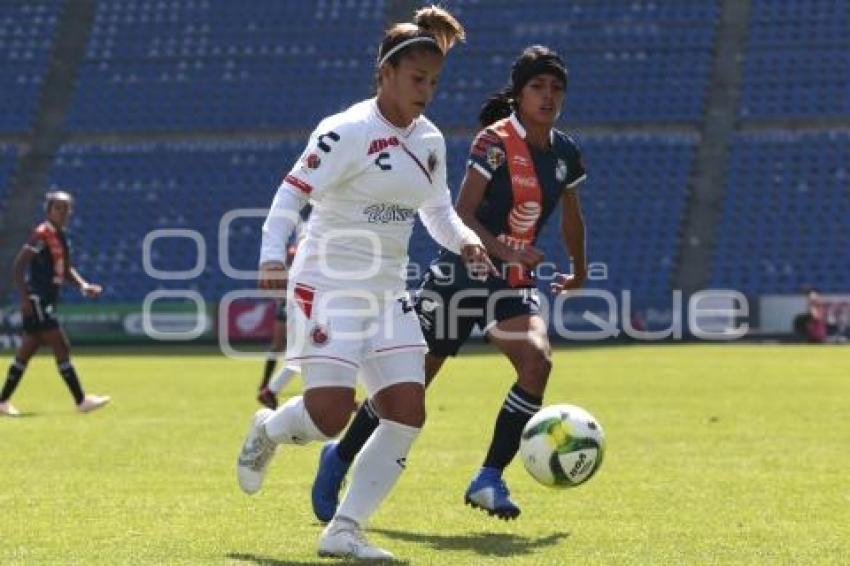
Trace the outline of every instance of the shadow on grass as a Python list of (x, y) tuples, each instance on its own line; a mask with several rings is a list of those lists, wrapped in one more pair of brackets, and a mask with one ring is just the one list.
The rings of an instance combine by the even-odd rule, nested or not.
[[(288, 560), (284, 558), (278, 558), (267, 556), (262, 556), (250, 553), (231, 553), (225, 556), (231, 560), (235, 560), (252, 563), (261, 566), (329, 566), (363, 564), (363, 560), (328, 558), (318, 558), (313, 561), (308, 561)], [(379, 561), (368, 561), (369, 564), (377, 564), (400, 565), (409, 564), (409, 562), (404, 560), (383, 560)]]
[(378, 533), (388, 537), (404, 541), (428, 545), (435, 550), (470, 550), (484, 556), (505, 557), (513, 557), (530, 553), (539, 548), (543, 547), (552, 546), (569, 536), (569, 532), (558, 532), (536, 538), (531, 538), (510, 533), (493, 533), (487, 532), (457, 535), (440, 535), (416, 533), (401, 531), (373, 528), (369, 531)]

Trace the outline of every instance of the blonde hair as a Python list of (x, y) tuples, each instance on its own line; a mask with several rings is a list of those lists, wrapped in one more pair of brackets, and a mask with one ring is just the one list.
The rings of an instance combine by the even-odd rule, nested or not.
[(461, 42), (465, 41), (465, 31), (461, 23), (450, 13), (445, 9), (435, 5), (431, 5), (417, 10), (414, 16), (413, 23), (422, 29), (431, 33), (437, 41), (440, 48), (444, 55), (459, 41)]
[(379, 67), (385, 63), (396, 65), (402, 53), (412, 46), (432, 50), (445, 56), (456, 42), (465, 40), (465, 31), (463, 27), (453, 15), (445, 9), (438, 6), (432, 5), (417, 10), (414, 15), (413, 22), (399, 23), (394, 25), (387, 30), (379, 47), (377, 60)]

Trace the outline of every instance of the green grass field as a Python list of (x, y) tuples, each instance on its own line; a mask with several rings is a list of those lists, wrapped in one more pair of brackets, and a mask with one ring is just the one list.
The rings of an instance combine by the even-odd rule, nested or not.
[[(534, 483), (516, 461), (506, 475), (524, 514), (515, 522), (502, 523), (462, 505), (462, 491), (483, 457), (496, 411), (512, 379), (508, 362), (491, 354), (467, 355), (449, 363), (428, 396), (429, 420), (399, 484), (370, 525), (369, 537), (412, 564), (759, 564), (763, 563), (848, 564), (850, 555), (850, 348), (770, 346), (642, 346), (558, 350), (546, 403), (569, 402), (587, 407), (605, 427), (608, 449), (602, 470), (587, 484), (573, 490), (554, 491)], [(89, 391), (113, 395), (113, 405), (99, 413), (77, 415), (51, 360), (45, 354), (34, 360), (13, 401), (28, 417), (0, 420), (0, 564), (333, 564), (314, 555), (320, 528), (310, 512), (309, 491), (319, 446), (283, 448), (273, 463), (263, 491), (252, 498), (241, 494), (235, 480), (235, 458), (255, 405), (252, 395), (262, 363), (229, 360), (213, 355), (163, 355), (76, 355), (75, 362)]]

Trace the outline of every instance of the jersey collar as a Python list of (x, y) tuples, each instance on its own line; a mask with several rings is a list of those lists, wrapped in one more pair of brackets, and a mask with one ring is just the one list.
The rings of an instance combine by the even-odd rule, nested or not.
[[(519, 120), (515, 112), (510, 115), (509, 119), (514, 128), (521, 138), (526, 139), (526, 130)], [(554, 133), (554, 129), (550, 129), (550, 145), (554, 147), (555, 138)]]
[(414, 119), (408, 127), (404, 128), (400, 128), (391, 123), (381, 112), (377, 104), (377, 99), (373, 98), (371, 101), (372, 107), (375, 114), (385, 125), (397, 132), (405, 138), (409, 137), (419, 122), (419, 118)]

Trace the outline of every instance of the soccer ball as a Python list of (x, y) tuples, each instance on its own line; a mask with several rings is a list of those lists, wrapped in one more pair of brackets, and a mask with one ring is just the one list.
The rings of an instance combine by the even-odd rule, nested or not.
[(584, 483), (594, 475), (602, 463), (605, 446), (604, 432), (597, 419), (581, 407), (565, 404), (544, 407), (527, 422), (521, 437), (520, 454), (526, 469), (534, 479), (545, 485), (555, 487), (573, 487)]

